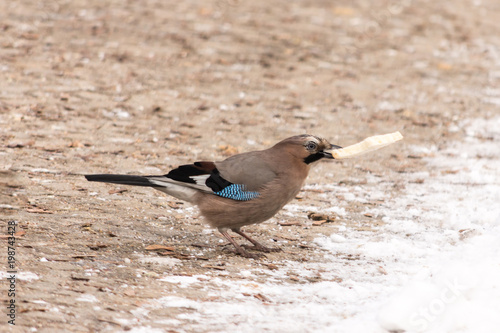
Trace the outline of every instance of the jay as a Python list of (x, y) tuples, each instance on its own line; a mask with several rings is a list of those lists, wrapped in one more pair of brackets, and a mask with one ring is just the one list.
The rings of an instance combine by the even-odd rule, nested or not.
[(335, 158), (327, 150), (341, 148), (320, 137), (310, 135), (298, 135), (286, 139), (265, 150), (248, 152), (231, 156), (225, 160), (216, 162), (202, 161), (180, 166), (163, 176), (144, 176), (103, 174), (85, 175), (87, 180), (100, 182), (151, 187), (177, 198), (197, 205), (201, 214), (211, 226), (215, 228), (235, 247), (238, 254), (250, 258), (259, 257), (247, 251), (234, 240), (228, 232), (230, 230), (243, 237), (253, 244), (252, 249), (265, 252), (275, 251), (276, 249), (265, 247), (240, 230), (244, 226), (264, 222), (272, 217), (285, 205), (297, 195), (304, 183), (312, 164), (321, 160)]

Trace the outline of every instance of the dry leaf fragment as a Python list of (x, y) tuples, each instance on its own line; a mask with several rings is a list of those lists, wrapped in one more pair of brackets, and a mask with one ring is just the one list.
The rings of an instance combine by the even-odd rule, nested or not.
[(441, 171), (441, 174), (456, 174), (460, 172), (460, 170), (456, 169), (449, 169)]
[(175, 209), (179, 209), (183, 207), (183, 202), (175, 202), (169, 201), (171, 202), (167, 202), (167, 205), (172, 208)]
[(278, 270), (278, 266), (274, 264), (267, 264), (268, 269), (273, 270)]
[(119, 189), (113, 189), (107, 192), (110, 194), (116, 194), (123, 193), (128, 191), (127, 189), (123, 189), (117, 188)]
[(334, 221), (336, 217), (335, 216), (331, 216), (324, 214), (312, 212), (308, 214), (308, 218), (313, 221), (314, 221), (312, 225), (315, 226), (320, 226), (325, 223)]
[(448, 71), (454, 68), (453, 67), (451, 64), (445, 62), (441, 62), (437, 64), (437, 67), (439, 70)]
[(381, 274), (386, 275), (388, 274), (384, 267), (380, 266), (379, 265), (377, 269)]
[(31, 207), (26, 209), (26, 211), (30, 213), (48, 214), (54, 214), (54, 212), (43, 208), (35, 207)]
[(279, 225), (282, 226), (290, 226), (301, 225), (301, 222), (297, 221), (289, 221), (285, 222), (280, 222)]
[(35, 142), (34, 140), (31, 140), (24, 143), (11, 143), (6, 146), (8, 148), (20, 148), (29, 147), (33, 146)]
[(178, 259), (185, 260), (189, 259), (193, 259), (194, 257), (191, 256), (186, 254), (169, 251), (164, 251), (166, 252), (158, 252), (156, 253), (162, 256), (171, 256)]
[(253, 296), (263, 302), (271, 302), (271, 300), (265, 296), (260, 293), (254, 295)]
[(318, 220), (320, 221), (315, 221), (311, 224), (314, 226), (320, 226), (325, 223), (329, 222), (329, 220)]
[(72, 280), (79, 281), (90, 281), (90, 278), (85, 276), (76, 275), (72, 275), (71, 278)]
[(314, 212), (309, 212), (307, 216), (310, 220), (317, 221), (328, 220), (329, 218), (329, 216), (325, 214), (316, 213)]
[(234, 155), (238, 153), (239, 152), (238, 148), (235, 147), (230, 145), (220, 145), (218, 149), (223, 155), (228, 156)]
[(79, 259), (93, 258), (98, 256), (94, 254), (78, 254), (80, 255), (75, 255), (70, 258)]
[[(97, 318), (96, 317), (97, 321), (107, 323), (113, 324), (117, 326), (122, 326), (122, 324), (116, 321), (114, 321), (110, 319), (101, 318)], [(116, 311), (112, 308), (108, 307), (105, 309), (109, 310)]]
[(72, 142), (68, 145), (68, 147), (73, 148), (80, 148), (84, 147), (84, 143), (83, 145), (80, 141), (76, 140)]
[(39, 39), (39, 34), (34, 33), (30, 32), (26, 32), (19, 35), (19, 37), (23, 39), (30, 40), (35, 40)]
[(22, 230), (17, 232), (12, 236), (13, 235), (0, 235), (0, 239), (8, 239), (10, 237), (21, 237), (25, 235), (26, 233), (26, 231)]
[(201, 267), (207, 268), (219, 270), (225, 270), (225, 267), (217, 266), (209, 265), (205, 265)]
[(145, 250), (152, 251), (160, 250), (173, 251), (171, 252), (175, 251), (175, 248), (170, 246), (167, 246), (155, 244), (154, 245), (150, 245), (145, 248)]
[(91, 250), (95, 250), (96, 251), (100, 249), (108, 247), (108, 245), (104, 244), (91, 244), (87, 245)]

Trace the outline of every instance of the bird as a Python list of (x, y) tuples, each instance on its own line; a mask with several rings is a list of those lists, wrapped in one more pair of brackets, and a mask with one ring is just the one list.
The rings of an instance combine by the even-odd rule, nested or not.
[[(277, 248), (268, 248), (241, 231), (242, 227), (263, 222), (271, 218), (298, 194), (304, 184), (312, 165), (324, 159), (335, 159), (329, 151), (342, 147), (329, 143), (326, 139), (313, 135), (303, 134), (286, 138), (267, 149), (236, 154), (221, 161), (198, 161), (191, 164), (181, 165), (165, 174), (148, 176), (115, 174), (89, 174), (84, 177), (89, 181), (151, 187), (179, 199), (196, 205), (208, 224), (219, 231), (234, 247), (237, 254), (247, 258), (257, 258), (264, 255), (246, 251), (250, 249), (266, 253), (281, 250)], [(229, 233), (229, 230), (241, 236), (250, 242), (252, 246), (239, 245)]]

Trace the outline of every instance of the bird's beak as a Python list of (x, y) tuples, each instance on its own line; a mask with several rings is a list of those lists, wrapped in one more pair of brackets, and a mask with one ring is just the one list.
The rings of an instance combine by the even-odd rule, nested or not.
[[(324, 157), (330, 159), (334, 159), (333, 155), (331, 153), (323, 151), (322, 153)], [(330, 150), (338, 149), (343, 148), (337, 145), (331, 145)]]

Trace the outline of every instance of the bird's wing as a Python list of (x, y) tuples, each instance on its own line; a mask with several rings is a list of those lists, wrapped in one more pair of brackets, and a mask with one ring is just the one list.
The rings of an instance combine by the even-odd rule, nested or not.
[[(196, 162), (192, 164), (179, 166), (178, 168), (172, 170), (167, 174), (163, 176), (147, 176), (149, 181), (159, 187), (167, 187), (173, 183), (187, 187), (193, 188), (201, 191), (223, 197), (240, 201), (244, 201), (253, 199), (259, 196), (259, 192), (254, 190), (245, 183), (231, 181), (222, 176), (215, 163), (203, 161), (205, 162)], [(234, 180), (238, 179), (233, 177)]]
[(172, 170), (168, 174), (161, 176), (147, 176), (147, 179), (152, 183), (158, 186), (168, 186), (168, 184), (176, 183), (180, 185), (196, 189), (207, 192), (212, 192), (212, 189), (205, 184), (206, 180), (210, 177), (210, 175), (216, 168), (214, 162), (196, 162), (192, 164), (182, 165)]
[(264, 186), (276, 178), (277, 174), (271, 167), (266, 158), (267, 155), (262, 151), (256, 151), (252, 152), (235, 155), (223, 161), (215, 163), (216, 167), (219, 172), (221, 177), (234, 184), (241, 184), (245, 186), (248, 191), (259, 191)]

